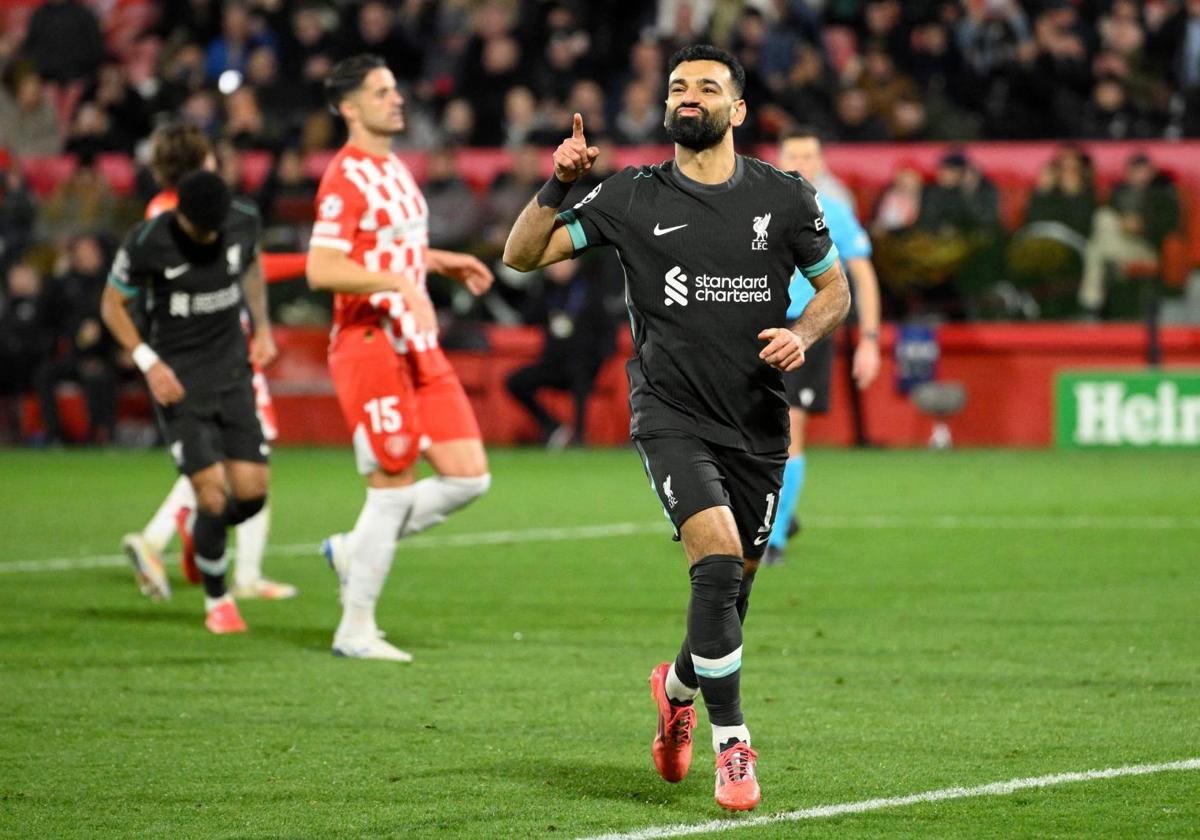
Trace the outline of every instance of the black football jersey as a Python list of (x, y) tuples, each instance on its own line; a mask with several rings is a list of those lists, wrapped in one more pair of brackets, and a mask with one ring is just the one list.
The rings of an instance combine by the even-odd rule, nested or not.
[(766, 343), (756, 337), (762, 329), (787, 325), (788, 287), (796, 266), (810, 279), (828, 270), (838, 258), (813, 187), (797, 173), (783, 172), (759, 160), (738, 155), (734, 175), (723, 184), (705, 185), (685, 177), (672, 160), (658, 165), (627, 168), (605, 180), (575, 206), (558, 214), (569, 231), (576, 253), (600, 245), (615, 245), (626, 273), (626, 294), (636, 355), (627, 364), (634, 436), (669, 430), (684, 431), (720, 445), (755, 452), (777, 451), (787, 446), (787, 407), (780, 373), (757, 356)]
[(143, 295), (143, 309), (148, 326), (146, 341), (174, 371), (187, 391), (215, 391), (250, 375), (246, 335), (241, 322), (244, 297), (241, 278), (258, 257), (260, 223), (257, 208), (242, 199), (235, 199), (214, 244), (198, 245), (183, 232), (171, 211), (139, 223), (129, 234), (114, 259), (108, 281), (128, 296)]

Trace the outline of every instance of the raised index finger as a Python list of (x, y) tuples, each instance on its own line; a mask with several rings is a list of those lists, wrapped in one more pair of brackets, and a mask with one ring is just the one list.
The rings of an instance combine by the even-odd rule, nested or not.
[(581, 114), (578, 112), (574, 114), (572, 139), (584, 140), (583, 122)]

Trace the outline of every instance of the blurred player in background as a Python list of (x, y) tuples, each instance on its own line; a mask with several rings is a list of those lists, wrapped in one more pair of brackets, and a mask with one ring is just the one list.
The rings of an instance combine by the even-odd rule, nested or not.
[[(268, 317), (265, 284), (258, 255), (260, 226), (257, 209), (250, 203), (232, 199), (228, 186), (214, 173), (199, 169), (179, 181), (177, 208), (136, 225), (118, 252), (102, 300), (102, 315), (109, 330), (146, 376), (164, 437), (180, 474), (187, 477), (198, 502), (194, 528), (195, 562), (205, 589), (206, 628), (217, 634), (243, 632), (247, 629), (225, 584), (227, 527), (247, 521), (265, 507), (269, 474), (267, 463), (269, 450), (255, 404), (252, 364), (270, 364), (276, 353)], [(164, 596), (169, 591), (162, 568), (151, 564), (138, 569), (143, 591)], [(130, 301), (145, 295), (146, 340), (128, 311)], [(241, 317), (243, 306), (251, 311), (254, 327), (248, 348)]]
[[(161, 567), (161, 557), (177, 529), (181, 540), (181, 565), (184, 576), (191, 584), (201, 583), (201, 576), (195, 564), (192, 526), (196, 505), (195, 493), (187, 476), (180, 476), (154, 515), (140, 533), (129, 533), (123, 539), (123, 547), (135, 569)], [(177, 183), (186, 173), (199, 169), (216, 171), (216, 157), (204, 132), (194, 125), (178, 123), (160, 127), (151, 138), (151, 168), (162, 189), (147, 205), (144, 218), (150, 219), (176, 208), (178, 202)], [(261, 511), (236, 527), (237, 548), (233, 592), (239, 598), (286, 599), (297, 595), (295, 586), (263, 578), (262, 563), (269, 531), (270, 515), (269, 506), (265, 505)], [(264, 372), (255, 364), (252, 378), (258, 415), (265, 440), (272, 443), (278, 435), (276, 417)], [(303, 276), (303, 255), (271, 255), (276, 260), (264, 269), (267, 282)], [(154, 597), (168, 597), (170, 587), (165, 583), (160, 592), (155, 586), (145, 593)], [(248, 337), (252, 334), (248, 313), (243, 309), (243, 327)]]
[[(805, 481), (805, 436), (807, 415), (828, 413), (835, 344), (832, 334), (809, 347), (803, 367), (784, 375), (784, 385), (789, 406), (790, 441), (779, 503), (779, 508), (763, 560), (764, 566), (783, 562), (786, 540), (800, 528), (795, 512)], [(876, 275), (870, 259), (872, 251), (870, 238), (855, 217), (852, 207), (842, 197), (821, 193), (819, 198), (829, 232), (849, 275), (859, 326), (858, 341), (852, 362), (852, 375), (858, 389), (867, 389), (877, 376), (880, 366), (879, 336), (880, 314), (880, 296)], [(780, 163), (783, 170), (797, 171), (813, 184), (825, 179), (826, 171), (820, 138), (811, 129), (797, 129), (784, 138), (780, 147)], [(789, 321), (799, 319), (813, 296), (812, 287), (797, 269), (790, 290)]]
[[(382, 57), (364, 54), (345, 59), (334, 67), (325, 83), (330, 108), (346, 122), (350, 138), (330, 163), (320, 183), (308, 267), (310, 286), (335, 292), (329, 366), (341, 408), (352, 435), (358, 471), (366, 477), (367, 498), (352, 532), (330, 536), (322, 550), (342, 584), (343, 615), (331, 645), (336, 656), (408, 662), (412, 656), (380, 638), (374, 609), (391, 568), (398, 539), (431, 527), (487, 491), (491, 479), (477, 422), (459, 380), (440, 347), (435, 311), (425, 289), (428, 270), (459, 280), (476, 296), (487, 290), (494, 279), (489, 269), (475, 257), (428, 248), (428, 206), (407, 168), (391, 151), (393, 137), (404, 129), (403, 99)], [(422, 454), (437, 474), (415, 482), (416, 463)]]
[[(812, 187), (805, 179), (735, 153), (732, 130), (746, 119), (745, 72), (733, 56), (709, 45), (683, 48), (671, 58), (665, 126), (675, 145), (675, 158), (663, 164), (626, 169), (606, 179), (572, 208), (559, 213), (570, 185), (593, 164), (599, 149), (586, 145), (582, 116), (575, 114), (573, 135), (556, 149), (554, 175), (516, 221), (505, 248), (504, 262), (523, 271), (572, 257), (593, 246), (615, 245), (627, 272), (627, 297), (636, 356), (626, 365), (630, 382), (631, 432), (651, 483), (685, 550), (691, 585), (685, 639), (674, 662), (655, 666), (649, 678), (659, 717), (651, 754), (659, 774), (676, 783), (689, 772), (695, 696), (701, 693), (710, 720), (716, 761), (715, 799), (726, 810), (752, 810), (760, 800), (755, 754), (741, 708), (740, 679), (744, 623), (753, 579), (772, 523), (787, 450), (787, 410), (780, 373), (803, 365), (807, 349), (844, 319), (849, 306), (848, 289)], [(787, 322), (788, 286), (796, 265), (818, 290), (800, 320)]]

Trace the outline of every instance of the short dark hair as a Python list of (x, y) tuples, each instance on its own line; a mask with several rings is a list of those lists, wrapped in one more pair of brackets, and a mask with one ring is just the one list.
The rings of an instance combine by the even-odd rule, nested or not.
[(208, 138), (198, 126), (188, 123), (169, 123), (156, 129), (151, 137), (151, 154), (150, 167), (162, 187), (168, 189), (174, 188), (182, 176), (191, 171), (201, 168), (212, 149)]
[(362, 86), (367, 75), (374, 70), (387, 67), (385, 60), (376, 54), (363, 53), (339, 61), (331, 70), (324, 83), (324, 89), (328, 106), (333, 114), (340, 116), (339, 105), (348, 95)]
[(726, 65), (729, 69), (732, 80), (736, 90), (736, 97), (740, 99), (745, 89), (746, 77), (743, 67), (731, 53), (709, 44), (697, 44), (682, 48), (672, 55), (668, 65), (668, 76), (681, 63), (691, 61), (715, 61)]
[(228, 186), (220, 176), (207, 170), (195, 170), (185, 175), (178, 183), (178, 211), (199, 230), (206, 233), (216, 231), (220, 229), (230, 209), (232, 197)]
[(821, 133), (816, 127), (811, 125), (802, 124), (793, 127), (785, 132), (780, 138), (781, 143), (788, 140), (799, 139), (816, 139), (819, 143), (824, 141)]

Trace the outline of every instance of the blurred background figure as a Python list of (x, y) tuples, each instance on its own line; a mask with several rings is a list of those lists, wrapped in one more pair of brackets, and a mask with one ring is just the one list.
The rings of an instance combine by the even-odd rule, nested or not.
[(1164, 240), (1180, 223), (1180, 209), (1175, 184), (1169, 176), (1155, 167), (1147, 155), (1138, 152), (1129, 159), (1122, 179), (1113, 189), (1108, 205), (1097, 210), (1093, 219), (1092, 234), (1087, 246), (1083, 277), (1079, 291), (1079, 303), (1087, 318), (1098, 319), (1105, 304), (1109, 287), (1122, 276), (1123, 267), (1137, 261), (1156, 263)]
[[(544, 288), (529, 321), (542, 324), (546, 333), (539, 360), (509, 376), (506, 383), (509, 392), (535, 419), (539, 427), (542, 441), (549, 449), (560, 450), (569, 445), (584, 446), (588, 401), (601, 365), (614, 349), (615, 326), (606, 309), (603, 285), (598, 276), (599, 262), (570, 260), (553, 264), (542, 270)], [(573, 424), (562, 424), (538, 401), (537, 393), (543, 389), (565, 391), (572, 396), (574, 407)]]
[(46, 310), (53, 349), (51, 355), (38, 367), (34, 379), (43, 423), (45, 445), (58, 445), (64, 441), (58, 413), (56, 390), (61, 382), (77, 382), (82, 388), (86, 399), (88, 423), (83, 442), (94, 445), (112, 441), (116, 419), (116, 348), (100, 317), (100, 300), (106, 281), (108, 257), (98, 237), (89, 234), (76, 237), (72, 242), (63, 269), (51, 279), (47, 295)]
[(48, 327), (45, 300), (42, 294), (42, 278), (33, 266), (23, 263), (15, 263), (7, 270), (4, 293), (0, 298), (0, 441), (7, 443), (21, 443), (20, 396), (32, 388), (36, 371), (50, 349), (53, 339)]

